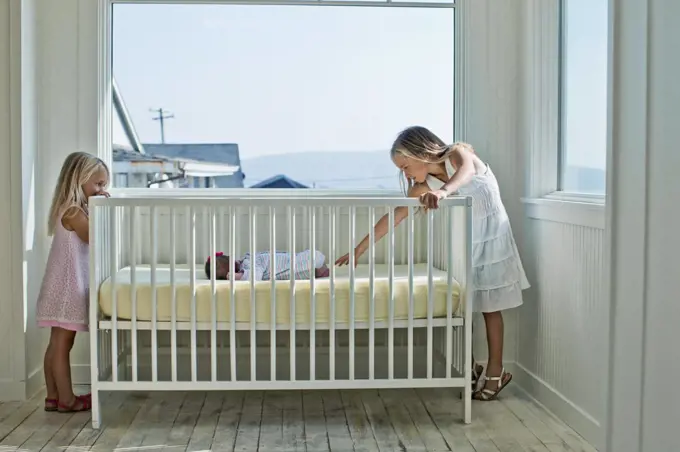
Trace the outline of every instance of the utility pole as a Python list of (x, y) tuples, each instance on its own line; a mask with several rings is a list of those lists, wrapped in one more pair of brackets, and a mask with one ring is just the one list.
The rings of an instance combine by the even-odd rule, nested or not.
[(158, 109), (150, 109), (150, 111), (158, 114), (159, 115), (151, 119), (160, 121), (161, 139), (161, 144), (165, 144), (164, 124), (164, 120), (167, 119), (174, 118), (174, 114), (173, 114), (168, 111), (161, 108)]

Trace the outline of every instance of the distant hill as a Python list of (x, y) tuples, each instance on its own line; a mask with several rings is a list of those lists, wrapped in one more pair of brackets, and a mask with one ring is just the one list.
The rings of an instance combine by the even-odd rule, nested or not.
[[(244, 185), (248, 187), (278, 174), (283, 174), (310, 187), (343, 189), (376, 188), (399, 189), (398, 171), (391, 162), (387, 151), (367, 151), (365, 152), (308, 152), (280, 155), (267, 156), (241, 160), (245, 176)], [(567, 168), (564, 180), (565, 187), (578, 187), (580, 191), (594, 193), (605, 193), (605, 171), (600, 169), (572, 166)]]
[(278, 174), (283, 174), (310, 187), (323, 188), (343, 188), (347, 189), (368, 188), (378, 188), (399, 189), (398, 171), (391, 162), (387, 151), (367, 151), (365, 152), (309, 152), (258, 157), (249, 159), (242, 159), (242, 165), (245, 176), (244, 185), (248, 187)]

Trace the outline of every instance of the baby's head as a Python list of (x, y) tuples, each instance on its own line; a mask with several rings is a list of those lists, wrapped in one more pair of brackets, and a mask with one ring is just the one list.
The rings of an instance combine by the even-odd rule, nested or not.
[(402, 131), (393, 143), (390, 154), (393, 162), (398, 167), (409, 183), (424, 183), (429, 173), (431, 165), (441, 163), (446, 157), (451, 147), (447, 145), (436, 135), (427, 128), (419, 126), (412, 126)]
[[(216, 280), (227, 280), (230, 268), (230, 258), (219, 251), (216, 255)], [(207, 278), (211, 279), (211, 257), (208, 257), (205, 264), (205, 271)], [(240, 273), (240, 262), (235, 260), (234, 265), (234, 269), (236, 273)]]

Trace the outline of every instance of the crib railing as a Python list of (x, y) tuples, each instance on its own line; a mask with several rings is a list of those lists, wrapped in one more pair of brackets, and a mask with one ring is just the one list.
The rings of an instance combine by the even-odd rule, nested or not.
[[(404, 387), (446, 386), (470, 389), (471, 317), (470, 301), (472, 240), (471, 199), (456, 196), (443, 201), (439, 210), (422, 212), (417, 201), (397, 195), (379, 196), (371, 192), (343, 194), (309, 190), (296, 196), (268, 190), (138, 190), (90, 200), (90, 303), (93, 424), (99, 425), (98, 390), (170, 390)], [(331, 275), (322, 281), (316, 277), (312, 257), (309, 281), (295, 280), (294, 259), (285, 293), (279, 281), (256, 282), (251, 271), (246, 317), (239, 319), (237, 289), (247, 283), (235, 281), (234, 260), (244, 252), (277, 251), (299, 252), (304, 249), (318, 250), (325, 254)], [(201, 273), (207, 256), (214, 262), (219, 251), (231, 256), (228, 282), (217, 281), (213, 265), (208, 283)], [(399, 289), (396, 284), (395, 268), (405, 268), (407, 316), (395, 317)], [(353, 248), (366, 233), (370, 234), (369, 248), (359, 263), (368, 265), (367, 277), (358, 278)], [(381, 215), (388, 215), (389, 225), (387, 236), (377, 244), (373, 240), (373, 226)], [(340, 310), (338, 290), (345, 278), (349, 284), (346, 320), (336, 318)], [(199, 297), (209, 285), (209, 320), (198, 319)], [(377, 319), (377, 289), (387, 287), (387, 315)], [(348, 274), (341, 278), (334, 264), (336, 258), (350, 251)], [(435, 298), (441, 285), (446, 284), (445, 311), (435, 315)], [(400, 228), (393, 227), (396, 208), (406, 207), (410, 213)], [(150, 315), (140, 320), (140, 312), (146, 312), (138, 297), (150, 295)], [(169, 293), (170, 318), (159, 318), (159, 309)], [(426, 283), (422, 291), (416, 284), (416, 270), (425, 267)], [(309, 309), (308, 321), (297, 322), (298, 308)], [(415, 298), (425, 293), (425, 315), (415, 315), (422, 307)], [(188, 273), (188, 292), (179, 286), (179, 275)], [(129, 291), (129, 307), (124, 310), (118, 299)], [(110, 311), (105, 315), (101, 302), (102, 296), (110, 299)], [(264, 313), (257, 313), (265, 306), (257, 298), (264, 293), (269, 299)], [(385, 280), (376, 276), (376, 268), (388, 268)], [(185, 297), (189, 306), (189, 318), (181, 318)], [(129, 280), (119, 281), (122, 268), (128, 269)], [(276, 275), (276, 260), (271, 258), (269, 274)], [(149, 273), (149, 280), (140, 282), (141, 269)], [(466, 401), (465, 418), (469, 423), (470, 407)], [(141, 359), (149, 357), (150, 366), (140, 364)], [(189, 370), (179, 364), (188, 357)], [(405, 364), (396, 350), (405, 351)], [(458, 287), (455, 307), (454, 288)]]

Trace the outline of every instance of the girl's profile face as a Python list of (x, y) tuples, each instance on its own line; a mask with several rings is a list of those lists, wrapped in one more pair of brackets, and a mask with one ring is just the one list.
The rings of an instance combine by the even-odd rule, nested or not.
[(412, 180), (417, 183), (424, 183), (426, 180), (429, 173), (428, 170), (428, 164), (424, 162), (405, 156), (401, 154), (397, 154), (394, 158), (393, 161), (398, 168), (403, 172), (407, 179)]
[(104, 191), (108, 184), (108, 172), (103, 168), (98, 169), (82, 187), (86, 198), (99, 195)]

